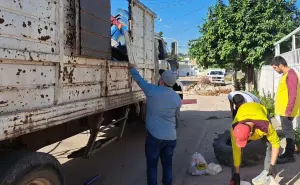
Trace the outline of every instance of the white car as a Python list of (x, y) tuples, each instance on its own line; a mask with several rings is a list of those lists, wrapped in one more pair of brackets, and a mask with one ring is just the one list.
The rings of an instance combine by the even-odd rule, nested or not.
[(208, 76), (211, 83), (216, 84), (225, 85), (225, 75), (226, 75), (225, 71), (221, 70), (212, 70), (208, 72), (207, 75)]

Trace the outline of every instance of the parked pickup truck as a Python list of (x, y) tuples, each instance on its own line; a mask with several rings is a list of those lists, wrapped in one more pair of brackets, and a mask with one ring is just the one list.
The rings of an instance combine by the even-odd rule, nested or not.
[[(37, 184), (42, 185), (64, 185), (64, 177), (59, 163), (51, 154), (35, 152), (41, 148), (88, 130), (90, 135), (86, 146), (72, 153), (68, 157), (85, 157), (97, 151), (106, 145), (122, 137), (128, 115), (131, 114), (143, 120), (145, 111), (145, 98), (144, 94), (128, 73), (128, 61), (119, 61), (113, 60), (111, 49), (111, 21), (110, 0), (71, 0), (49, 1), (38, 0), (34, 1), (1, 1), (0, 12), (0, 148), (0, 184), (25, 185)], [(129, 34), (125, 34), (126, 38), (126, 45), (129, 62), (135, 63), (140, 74), (149, 82), (157, 85), (158, 73), (158, 48), (154, 36), (154, 20), (157, 15), (137, 0), (129, 0)], [(105, 132), (110, 129), (116, 130), (117, 135), (106, 136)], [(104, 139), (96, 140), (99, 132), (104, 135)]]
[(208, 77), (211, 83), (216, 84), (225, 85), (225, 70), (210, 70), (207, 74)]

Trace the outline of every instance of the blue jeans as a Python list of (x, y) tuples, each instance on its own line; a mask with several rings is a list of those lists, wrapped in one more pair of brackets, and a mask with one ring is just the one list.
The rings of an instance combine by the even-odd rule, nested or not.
[(163, 185), (172, 185), (172, 160), (174, 149), (176, 145), (176, 140), (160, 140), (154, 137), (148, 132), (148, 134), (146, 138), (145, 149), (147, 164), (147, 185), (157, 185), (157, 171), (158, 161), (160, 157), (163, 171), (163, 176), (162, 181)]

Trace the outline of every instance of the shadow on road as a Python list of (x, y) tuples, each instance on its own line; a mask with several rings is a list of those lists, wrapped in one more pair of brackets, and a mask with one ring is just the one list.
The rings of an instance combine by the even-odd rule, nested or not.
[(299, 160), (299, 156), (300, 155), (296, 156), (298, 159), (295, 163), (286, 164), (282, 165), (278, 165), (278, 168), (281, 169), (282, 169), (278, 174), (278, 176), (282, 178), (279, 183), (282, 185), (299, 185), (300, 183), (300, 173)]
[[(138, 123), (128, 123), (126, 127), (123, 139), (117, 141), (105, 147), (88, 159), (79, 158), (67, 161), (66, 156), (79, 147), (75, 144), (76, 142), (84, 144), (88, 141), (88, 134), (78, 134), (79, 139), (75, 139), (70, 146), (63, 146), (65, 141), (61, 144), (64, 150), (55, 151), (51, 152), (60, 160), (65, 161), (63, 165), (63, 170), (65, 174), (67, 185), (81, 185), (98, 175), (101, 177), (91, 185), (146, 185), (146, 168), (144, 151), (145, 129), (145, 125)], [(187, 110), (181, 112), (178, 133), (178, 138), (173, 160), (174, 185), (206, 184), (207, 185), (224, 185), (228, 184), (230, 175), (230, 168), (222, 165), (223, 171), (215, 177), (207, 176), (201, 176), (193, 177), (188, 175), (187, 172), (191, 157), (196, 151), (201, 153), (210, 164), (212, 162), (217, 163), (213, 150), (212, 143), (214, 138), (219, 134), (230, 128), (232, 119), (231, 120), (229, 111), (203, 111)], [(296, 164), (278, 166), (279, 170), (285, 169), (282, 173), (283, 178), (281, 183), (296, 184), (299, 179), (299, 157)], [(242, 173), (241, 178), (249, 181), (261, 172), (263, 168), (263, 163), (253, 167), (246, 167), (241, 169)], [(159, 163), (159, 173), (158, 182), (160, 182), (161, 176), (161, 169)]]
[[(95, 184), (100, 185), (112, 185), (116, 184), (129, 185), (142, 185), (146, 184), (146, 173), (144, 151), (144, 143), (146, 132), (143, 124), (139, 123), (128, 123), (123, 139), (113, 143), (104, 148), (88, 159), (73, 159), (63, 164), (63, 168), (68, 185), (83, 184), (97, 175), (101, 175)], [(199, 144), (206, 145), (205, 143), (201, 142), (206, 133), (208, 128), (207, 126), (214, 123), (214, 120), (205, 120), (211, 116), (224, 117), (228, 117), (230, 111), (181, 111), (178, 133), (178, 140), (176, 150), (174, 156), (174, 181), (181, 182), (184, 177), (189, 164), (191, 155), (196, 151)], [(60, 156), (57, 156), (59, 160), (79, 147), (73, 146), (70, 148), (65, 150), (65, 153), (61, 152), (58, 153), (54, 151), (52, 151)], [(207, 145), (206, 148), (212, 148), (212, 145)], [(230, 121), (226, 124), (229, 125)]]

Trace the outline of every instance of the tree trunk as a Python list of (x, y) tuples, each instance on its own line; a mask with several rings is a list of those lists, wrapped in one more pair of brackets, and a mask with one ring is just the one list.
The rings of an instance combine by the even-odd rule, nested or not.
[(239, 89), (236, 89), (237, 77), (237, 71), (234, 67), (233, 69), (232, 80), (232, 91), (236, 91)]
[(246, 91), (253, 91), (254, 89), (254, 78), (255, 77), (254, 73), (255, 75), (254, 70), (254, 66), (252, 64), (248, 64), (247, 67), (245, 77), (245, 83)]

